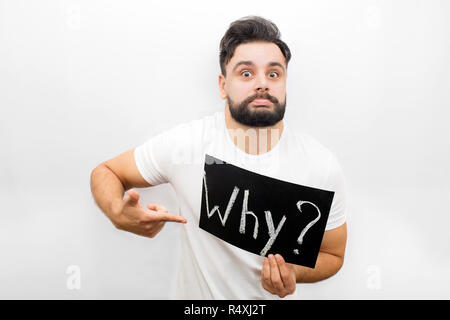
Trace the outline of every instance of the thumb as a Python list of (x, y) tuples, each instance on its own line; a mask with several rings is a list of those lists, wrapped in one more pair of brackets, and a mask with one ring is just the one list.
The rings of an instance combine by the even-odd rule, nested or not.
[(129, 189), (127, 193), (128, 193), (128, 197), (125, 200), (125, 204), (127, 205), (134, 206), (138, 205), (139, 197), (140, 197), (139, 193), (135, 190), (133, 189)]
[(149, 204), (148, 203), (147, 208), (154, 211), (159, 211), (168, 212), (168, 211), (164, 206), (155, 204)]

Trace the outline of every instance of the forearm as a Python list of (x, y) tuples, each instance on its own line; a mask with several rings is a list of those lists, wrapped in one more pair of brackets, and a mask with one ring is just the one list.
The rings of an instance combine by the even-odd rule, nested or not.
[(120, 202), (123, 198), (125, 190), (123, 185), (119, 178), (105, 165), (101, 164), (94, 169), (91, 174), (90, 181), (91, 191), (95, 201), (101, 210), (102, 210), (109, 218), (114, 208), (114, 204)]
[(338, 272), (341, 267), (343, 263), (343, 258), (339, 256), (334, 255), (324, 252), (319, 252), (315, 268), (310, 268), (298, 265), (294, 265), (296, 274), (296, 283), (310, 283), (319, 281), (330, 277)]

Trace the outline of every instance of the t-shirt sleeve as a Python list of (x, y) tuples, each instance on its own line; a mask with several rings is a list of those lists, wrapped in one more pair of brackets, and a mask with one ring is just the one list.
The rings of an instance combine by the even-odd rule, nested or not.
[(147, 140), (146, 142), (136, 147), (134, 153), (136, 165), (143, 178), (152, 185), (157, 185), (165, 183), (169, 183), (172, 179), (171, 174), (173, 173), (172, 166), (174, 165), (173, 161), (175, 154), (178, 150), (178, 147), (184, 134), (183, 125), (179, 125), (160, 133)]
[(328, 179), (328, 184), (331, 190), (335, 192), (332, 203), (327, 223), (325, 230), (330, 230), (338, 227), (345, 223), (346, 221), (347, 198), (345, 178), (341, 167), (338, 161), (333, 154)]
[(163, 142), (166, 138), (164, 132), (153, 137), (144, 143), (136, 147), (134, 151), (134, 156), (137, 168), (144, 179), (151, 185), (157, 185), (168, 182), (168, 178), (164, 169), (164, 164), (167, 162), (168, 150)]

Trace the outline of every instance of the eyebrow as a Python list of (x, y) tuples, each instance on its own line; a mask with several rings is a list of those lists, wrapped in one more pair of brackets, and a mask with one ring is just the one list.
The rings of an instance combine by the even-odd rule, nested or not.
[[(239, 61), (234, 67), (232, 71), (234, 72), (240, 65), (245, 65), (254, 66), (254, 63), (252, 61), (246, 60), (244, 61)], [(277, 62), (270, 62), (269, 61), (268, 66), (278, 66), (282, 68), (284, 72), (285, 68), (284, 67), (281, 63)]]

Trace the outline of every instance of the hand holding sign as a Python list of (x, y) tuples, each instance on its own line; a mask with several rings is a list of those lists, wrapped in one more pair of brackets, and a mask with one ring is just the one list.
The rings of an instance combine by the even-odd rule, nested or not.
[(285, 262), (282, 256), (278, 254), (275, 255), (269, 254), (268, 258), (264, 258), (261, 276), (261, 283), (264, 289), (273, 294), (275, 294), (283, 298), (287, 295), (294, 293), (296, 288), (296, 274), (294, 266)]
[(152, 238), (159, 233), (167, 221), (185, 223), (187, 221), (182, 217), (169, 213), (167, 209), (163, 206), (155, 204), (148, 204), (147, 207), (149, 211), (143, 209), (139, 202), (139, 193), (133, 189), (128, 190), (128, 196), (122, 201), (113, 204), (112, 216), (110, 218), (113, 223), (118, 229), (130, 232), (147, 237)]

